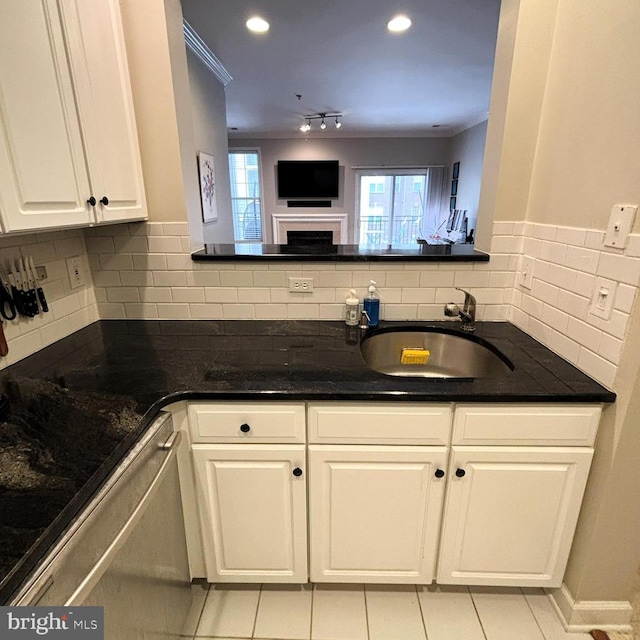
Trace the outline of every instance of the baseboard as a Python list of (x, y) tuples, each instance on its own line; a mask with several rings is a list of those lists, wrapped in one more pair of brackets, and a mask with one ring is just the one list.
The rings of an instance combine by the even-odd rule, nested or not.
[(605, 631), (628, 633), (632, 631), (631, 622), (633, 611), (631, 604), (627, 601), (576, 601), (564, 583), (560, 589), (546, 590), (547, 595), (565, 627), (568, 632), (588, 632), (594, 629), (601, 629)]

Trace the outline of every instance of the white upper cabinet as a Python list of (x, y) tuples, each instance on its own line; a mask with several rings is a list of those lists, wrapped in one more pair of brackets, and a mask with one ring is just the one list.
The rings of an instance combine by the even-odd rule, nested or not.
[(64, 0), (60, 3), (66, 32), (73, 77), (76, 88), (80, 118), (87, 152), (87, 162), (91, 179), (92, 194), (98, 202), (95, 208), (97, 223), (146, 218), (146, 211), (139, 148), (119, 3), (115, 0)]
[(0, 215), (4, 232), (45, 229), (147, 218), (135, 121), (118, 2), (113, 0), (0, 0), (0, 196)]

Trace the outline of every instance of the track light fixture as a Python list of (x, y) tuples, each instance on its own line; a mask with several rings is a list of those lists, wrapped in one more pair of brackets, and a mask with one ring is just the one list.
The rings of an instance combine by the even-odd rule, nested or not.
[(306, 122), (302, 124), (299, 128), (301, 132), (305, 133), (311, 130), (311, 120), (320, 120), (319, 128), (323, 131), (327, 129), (327, 124), (326, 119), (335, 118), (335, 128), (340, 129), (342, 125), (341, 119), (343, 114), (338, 113), (334, 113), (318, 112), (320, 113), (304, 116)]

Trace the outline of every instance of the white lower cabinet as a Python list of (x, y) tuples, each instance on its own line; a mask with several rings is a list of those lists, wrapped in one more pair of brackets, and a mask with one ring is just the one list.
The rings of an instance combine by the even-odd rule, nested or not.
[(449, 468), (449, 481), (443, 521), (437, 583), (445, 584), (560, 587), (579, 513), (593, 452), (588, 448), (515, 447), (476, 447), (454, 446)]
[(309, 450), (310, 577), (312, 582), (406, 583), (425, 584), (434, 581), (438, 537), (445, 484), (444, 472), (447, 456), (447, 447), (393, 446), (344, 446), (310, 445)]
[(192, 449), (207, 577), (210, 582), (307, 582), (307, 553), (305, 447), (301, 445), (285, 445), (277, 447), (266, 445), (193, 445)]
[(501, 404), (299, 402), (295, 403), (189, 403), (185, 429), (191, 441), (193, 474), (185, 473), (184, 478), (195, 476), (202, 550), (192, 556), (204, 556), (204, 568), (191, 571), (196, 578), (204, 573), (211, 582), (329, 582), (441, 584), (560, 587), (587, 482), (601, 405)]

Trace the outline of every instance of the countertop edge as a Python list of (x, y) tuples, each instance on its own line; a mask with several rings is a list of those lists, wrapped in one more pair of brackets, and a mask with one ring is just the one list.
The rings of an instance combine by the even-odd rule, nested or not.
[[(338, 253), (288, 250), (286, 245), (263, 245), (267, 248), (265, 253), (237, 253), (230, 248), (222, 250), (218, 253), (212, 253), (213, 250), (201, 249), (192, 253), (190, 258), (194, 261), (274, 261), (279, 262), (309, 260), (316, 262), (449, 262), (490, 262), (490, 254), (474, 249), (467, 253), (421, 253), (417, 251), (410, 253), (392, 252), (394, 251), (366, 252)], [(226, 247), (231, 247), (234, 245), (219, 245)]]

